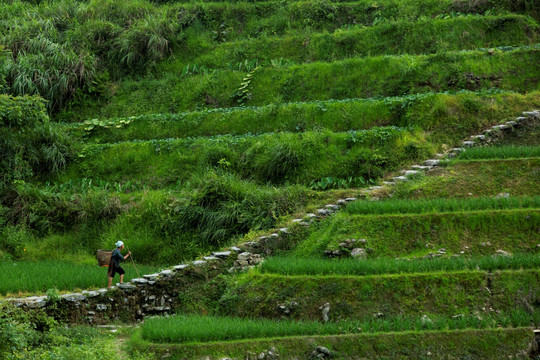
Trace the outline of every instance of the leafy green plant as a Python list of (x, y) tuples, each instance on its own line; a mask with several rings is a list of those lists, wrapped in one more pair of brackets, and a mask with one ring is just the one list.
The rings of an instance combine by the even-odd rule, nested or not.
[(238, 104), (243, 105), (252, 98), (252, 94), (250, 88), (251, 82), (255, 72), (260, 68), (257, 66), (250, 71), (249, 71), (247, 75), (243, 78), (239, 88), (237, 90), (232, 96)]
[(87, 120), (79, 125), (84, 129), (86, 136), (91, 136), (93, 132), (95, 132), (101, 129), (110, 129), (108, 128), (121, 129), (126, 127), (133, 121), (134, 117), (128, 117), (130, 118), (108, 119), (104, 120), (94, 119)]
[(230, 30), (228, 27), (225, 22), (222, 22), (217, 29), (212, 31), (212, 39), (217, 42), (225, 42), (227, 39), (227, 35), (229, 34)]

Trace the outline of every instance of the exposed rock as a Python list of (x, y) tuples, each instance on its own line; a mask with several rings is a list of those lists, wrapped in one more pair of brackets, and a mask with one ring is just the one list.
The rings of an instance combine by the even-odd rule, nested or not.
[(86, 296), (88, 298), (93, 298), (99, 296), (99, 293), (96, 291), (89, 291), (86, 290), (82, 291), (82, 294)]
[(187, 268), (190, 266), (187, 264), (179, 264), (181, 265), (177, 265), (172, 268), (176, 271), (179, 271)]
[(279, 356), (276, 348), (272, 346), (269, 350), (261, 352), (261, 353), (257, 355), (252, 353), (251, 352), (247, 354), (246, 359), (268, 360), (275, 360), (279, 358)]
[(500, 193), (494, 197), (497, 199), (504, 198), (509, 198), (510, 196), (510, 194), (508, 193)]
[(248, 252), (240, 253), (234, 263), (233, 267), (228, 272), (243, 271), (245, 270), (261, 263), (263, 259), (259, 254), (255, 254)]
[(496, 255), (499, 256), (503, 256), (507, 257), (512, 255), (508, 252), (501, 249), (500, 249), (496, 251)]
[(533, 111), (523, 112), (522, 114), (528, 117), (539, 119), (540, 119), (540, 112), (539, 110), (535, 110)]
[(341, 250), (337, 249), (335, 250), (325, 250), (324, 255), (330, 258), (342, 257), (343, 253)]
[(172, 270), (164, 270), (160, 272), (160, 275), (166, 277), (172, 277), (174, 274)]
[(119, 285), (119, 289), (126, 291), (134, 290), (136, 287), (136, 286), (130, 283), (122, 283)]
[(214, 254), (212, 255), (218, 258), (227, 258), (233, 253), (230, 251), (224, 251), (222, 252), (215, 252), (211, 253)]
[(249, 252), (243, 252), (238, 255), (237, 260), (242, 260), (246, 261), (250, 258), (252, 254)]
[(137, 278), (135, 279), (131, 279), (131, 283), (133, 284), (142, 285), (148, 284), (148, 280), (146, 279), (141, 278)]
[(519, 124), (515, 121), (509, 120), (511, 121), (507, 121), (505, 124), (512, 127), (515, 127)]
[(396, 176), (398, 177), (394, 177), (391, 179), (395, 182), (406, 181), (408, 181), (408, 178), (404, 176)]
[(433, 322), (425, 313), (421, 318), (422, 325), (424, 325), (424, 326), (433, 324)]
[(484, 141), (486, 138), (486, 136), (484, 135), (474, 135), (476, 136), (471, 136), (471, 139), (480, 141)]
[(424, 165), (429, 166), (438, 166), (440, 162), (440, 160), (438, 159), (431, 159), (424, 161)]
[(354, 197), (348, 197), (350, 198), (346, 198), (345, 201), (350, 202), (355, 201), (358, 199)]
[(328, 302), (323, 305), (324, 306), (319, 307), (320, 310), (322, 310), (322, 317), (324, 322), (328, 322), (329, 319), (328, 314), (330, 310), (330, 305)]
[(33, 297), (28, 299), (32, 299), (26, 302), (26, 306), (31, 309), (37, 308), (41, 308), (46, 306), (47, 302), (47, 298), (46, 296), (43, 296), (39, 297)]
[(363, 259), (367, 258), (367, 253), (365, 249), (363, 248), (354, 248), (351, 252), (351, 256), (355, 258)]
[(203, 260), (197, 260), (192, 262), (194, 266), (199, 267), (204, 265), (207, 264), (207, 261)]
[(412, 165), (411, 168), (415, 170), (421, 170), (426, 171), (431, 169), (431, 167), (430, 166), (420, 165)]
[(404, 175), (407, 177), (412, 176), (419, 174), (419, 171), (415, 170), (409, 170), (405, 171)]
[(328, 348), (321, 346), (317, 346), (315, 350), (310, 354), (310, 359), (330, 359), (332, 356), (332, 354)]
[(449, 150), (451, 151), (449, 152), (459, 154), (465, 151), (465, 148), (453, 148)]
[(464, 141), (463, 143), (462, 141), (462, 146), (465, 147), (471, 147), (475, 146), (476, 142), (475, 144), (475, 141)]
[(66, 300), (66, 301), (73, 302), (82, 301), (86, 300), (86, 296), (80, 293), (70, 293), (72, 294), (68, 294), (60, 295), (59, 297)]
[(218, 258), (214, 256), (204, 256), (203, 259), (207, 261), (211, 261), (218, 260)]

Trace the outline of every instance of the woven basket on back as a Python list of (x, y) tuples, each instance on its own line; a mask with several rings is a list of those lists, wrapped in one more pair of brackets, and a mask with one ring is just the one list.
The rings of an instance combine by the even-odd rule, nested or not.
[(106, 250), (100, 249), (96, 251), (96, 257), (98, 261), (98, 265), (102, 267), (108, 267), (110, 263), (113, 250)]

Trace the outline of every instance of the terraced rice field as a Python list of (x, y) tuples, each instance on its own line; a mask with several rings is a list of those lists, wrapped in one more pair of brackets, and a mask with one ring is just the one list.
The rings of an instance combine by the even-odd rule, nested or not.
[[(178, 359), (408, 359), (525, 359), (540, 357), (533, 330), (540, 327), (540, 120), (531, 115), (512, 130), (491, 135), (485, 147), (468, 149), (436, 167), (393, 185), (384, 185), (402, 170), (459, 146), (466, 138), (540, 107), (540, 9), (537, 1), (466, 0), (295, 1), (141, 2), (123, 13), (112, 4), (64, 4), (73, 18), (82, 23), (96, 15), (101, 25), (114, 30), (115, 44), (129, 44), (125, 30), (138, 23), (141, 36), (151, 31), (166, 51), (153, 54), (150, 46), (139, 59), (134, 49), (123, 56), (99, 54), (107, 39), (92, 29), (97, 68), (114, 58), (126, 69), (109, 68), (93, 81), (99, 96), (74, 92), (65, 103), (51, 103), (58, 130), (71, 140), (72, 156), (56, 174), (38, 174), (30, 180), (16, 182), (10, 206), (0, 207), (0, 225), (6, 228), (0, 255), (30, 262), (50, 255), (82, 253), (87, 263), (97, 248), (110, 248), (118, 238), (125, 241), (141, 263), (150, 264), (148, 272), (258, 238), (329, 201), (348, 196), (359, 198), (335, 213), (309, 225), (293, 224), (286, 245), (266, 258), (261, 268), (211, 277), (211, 271), (195, 270), (200, 285), (186, 283), (172, 302), (177, 314), (168, 318), (148, 318), (127, 344), (131, 356)], [(73, 274), (61, 286), (42, 277), (0, 281), (0, 293), (41, 292), (53, 287), (71, 289), (96, 284), (78, 281)], [(0, 13), (5, 18), (33, 5), (18, 2)], [(67, 37), (74, 20), (49, 29)], [(35, 8), (28, 18), (46, 19), (46, 10)], [(374, 184), (382, 186), (363, 199), (363, 189)], [(144, 63), (141, 71), (123, 73)]]

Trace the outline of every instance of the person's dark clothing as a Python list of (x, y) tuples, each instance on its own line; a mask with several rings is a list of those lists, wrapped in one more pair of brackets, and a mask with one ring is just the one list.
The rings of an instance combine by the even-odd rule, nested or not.
[(120, 266), (120, 262), (124, 261), (124, 257), (121, 254), (119, 249), (118, 248), (113, 251), (113, 252), (111, 256), (111, 259), (109, 267), (109, 276), (114, 277), (117, 272), (119, 275), (123, 275), (126, 271)]
[(124, 261), (124, 257), (121, 254), (119, 249), (117, 247), (112, 253), (111, 260), (115, 265), (119, 266), (122, 261)]

